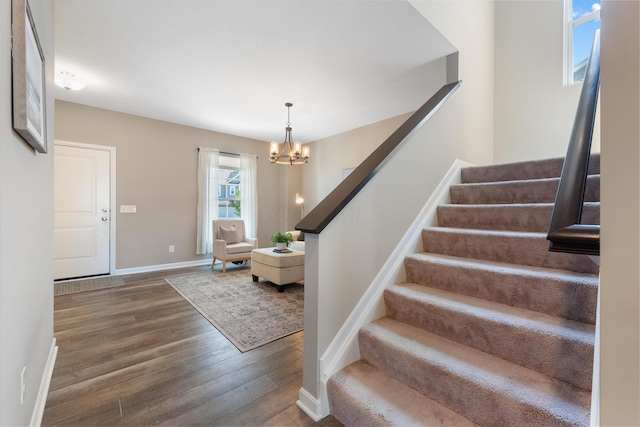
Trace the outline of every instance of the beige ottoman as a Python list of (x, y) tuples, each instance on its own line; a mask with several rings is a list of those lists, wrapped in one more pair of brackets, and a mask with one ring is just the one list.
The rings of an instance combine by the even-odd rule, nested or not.
[(254, 282), (258, 282), (259, 276), (277, 285), (279, 292), (284, 292), (284, 285), (286, 285), (304, 280), (304, 252), (298, 251), (293, 251), (286, 253), (277, 253), (273, 251), (276, 248), (264, 248), (260, 249), (254, 249), (251, 253), (251, 273)]

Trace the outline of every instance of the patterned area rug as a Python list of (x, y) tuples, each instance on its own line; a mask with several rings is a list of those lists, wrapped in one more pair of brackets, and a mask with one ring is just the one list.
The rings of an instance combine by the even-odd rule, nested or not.
[(105, 277), (100, 277), (78, 280), (54, 282), (54, 296), (57, 296), (109, 288), (123, 286), (126, 284), (120, 276), (103, 276)]
[(244, 269), (236, 272), (221, 273), (217, 272), (197, 273), (170, 277), (165, 280), (172, 286), (242, 352), (250, 350), (296, 332), (303, 330), (304, 322), (303, 310), (304, 304), (304, 286), (299, 284), (288, 285), (283, 293), (279, 293), (275, 287), (265, 282), (253, 282), (250, 273)]

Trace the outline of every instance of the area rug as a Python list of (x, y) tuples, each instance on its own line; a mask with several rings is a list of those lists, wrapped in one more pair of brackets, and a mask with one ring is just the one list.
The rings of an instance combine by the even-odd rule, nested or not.
[(173, 287), (242, 352), (250, 350), (299, 331), (303, 330), (304, 285), (298, 284), (290, 285), (280, 294), (275, 287), (266, 282), (253, 282), (251, 274), (246, 270), (224, 273), (216, 272), (196, 273), (170, 277), (165, 279)]
[(124, 280), (119, 276), (103, 276), (105, 277), (100, 277), (78, 280), (54, 282), (54, 296), (58, 296), (89, 291), (124, 286), (125, 284)]

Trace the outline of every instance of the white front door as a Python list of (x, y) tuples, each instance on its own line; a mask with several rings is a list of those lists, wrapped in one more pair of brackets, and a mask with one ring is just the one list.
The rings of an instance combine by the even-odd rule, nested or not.
[(63, 279), (90, 276), (110, 273), (110, 163), (111, 152), (106, 150), (56, 144), (54, 159), (54, 279)]

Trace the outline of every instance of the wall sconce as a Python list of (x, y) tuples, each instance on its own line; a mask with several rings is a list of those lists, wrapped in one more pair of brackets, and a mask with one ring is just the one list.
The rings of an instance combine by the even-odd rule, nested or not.
[(304, 217), (304, 200), (300, 194), (298, 193), (296, 193), (295, 199), (295, 203), (301, 206), (301, 218)]

